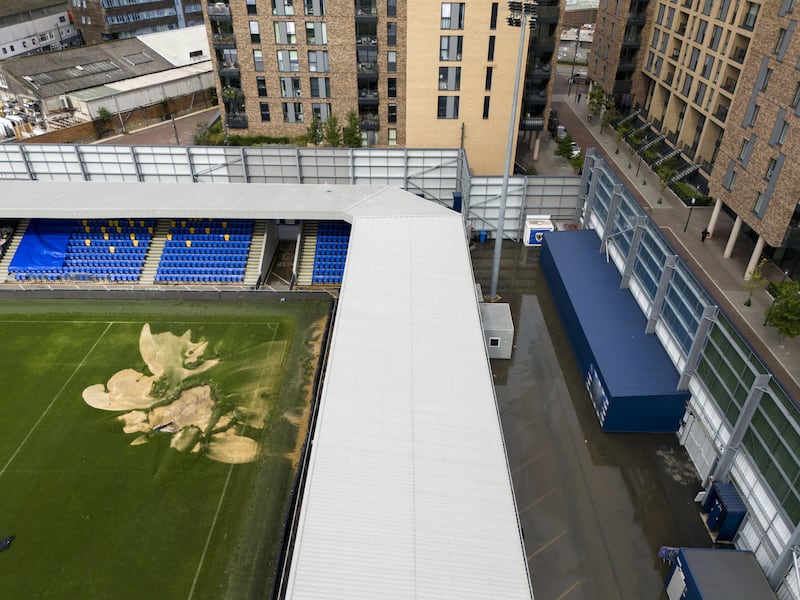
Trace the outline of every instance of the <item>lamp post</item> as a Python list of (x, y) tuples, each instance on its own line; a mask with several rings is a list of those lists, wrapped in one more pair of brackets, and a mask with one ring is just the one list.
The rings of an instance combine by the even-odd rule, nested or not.
[(581, 27), (578, 25), (573, 60), (570, 79), (568, 85), (568, 98), (571, 92), (571, 87), (574, 79), (575, 67), (580, 40)]
[(525, 38), (525, 28), (527, 21), (531, 20), (531, 30), (533, 30), (538, 12), (538, 3), (532, 2), (508, 1), (509, 13), (507, 24), (514, 27), (520, 27), (520, 35), (510, 119), (506, 152), (495, 241), (489, 298), (491, 302), (499, 299), (497, 292), (504, 226), (505, 215), (509, 178), (509, 172), (511, 168), (512, 154), (517, 131), (517, 112), (520, 78)]
[(692, 196), (691, 200), (691, 204), (689, 208), (689, 213), (684, 227), (683, 232), (686, 233), (692, 214), (693, 209), (696, 202), (696, 198)]
[[(766, 326), (768, 322), (773, 308), (777, 299), (777, 295), (780, 293), (780, 288), (776, 292), (776, 296), (774, 297), (772, 302), (765, 316), (765, 320), (762, 326)], [(788, 275), (788, 271), (784, 271), (781, 282), (781, 286), (785, 281)]]
[(642, 154), (641, 149), (637, 151), (638, 156), (638, 160), (636, 174), (635, 176), (638, 177), (640, 169), (642, 158)]

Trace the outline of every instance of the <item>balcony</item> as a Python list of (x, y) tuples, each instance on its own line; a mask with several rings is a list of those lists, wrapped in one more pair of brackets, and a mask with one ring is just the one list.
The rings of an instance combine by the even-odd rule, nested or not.
[(228, 128), (235, 129), (246, 129), (248, 125), (247, 115), (243, 113), (229, 113), (226, 118), (226, 124)]
[(527, 116), (521, 118), (520, 123), (520, 130), (527, 131), (540, 131), (544, 130), (545, 125), (545, 121), (544, 117), (533, 117)]
[(685, 21), (679, 25), (676, 31), (677, 35), (683, 35), (686, 33), (686, 29), (687, 25)]
[(372, 22), (377, 20), (377, 3), (373, 0), (355, 0), (355, 18), (356, 22)]
[(358, 102), (359, 106), (368, 106), (377, 105), (379, 102), (378, 90), (374, 89), (358, 89)]
[(361, 78), (377, 78), (378, 72), (378, 62), (359, 62), (357, 68), (357, 76)]
[(738, 81), (730, 78), (729, 77), (721, 87), (722, 89), (730, 94), (734, 94)]
[(627, 23), (630, 24), (639, 24), (641, 25), (645, 23), (646, 19), (646, 11), (642, 11), (638, 12), (631, 12), (628, 14)]
[(360, 116), (360, 129), (367, 131), (378, 131), (380, 128), (380, 123), (378, 115), (368, 114)]
[(614, 82), (613, 91), (614, 94), (626, 94), (631, 92), (632, 86), (632, 79), (623, 79), (621, 80), (617, 80)]
[[(524, 101), (526, 106), (545, 106), (548, 100), (547, 93), (547, 89), (533, 89), (527, 94)], [(537, 111), (529, 111), (532, 112), (539, 112)]]
[(632, 35), (627, 35), (623, 37), (622, 44), (622, 48), (639, 48), (641, 45), (641, 35), (637, 34)]
[(537, 22), (542, 23), (557, 23), (559, 18), (560, 8), (556, 3), (555, 5), (539, 3)]
[(535, 50), (540, 51), (546, 51), (548, 50), (552, 52), (555, 48), (556, 44), (556, 35), (549, 35), (545, 33), (540, 29), (536, 36), (534, 37), (532, 42)]
[(220, 61), (219, 66), (218, 73), (220, 77), (240, 77), (240, 70), (238, 61)]
[(230, 86), (226, 86), (222, 88), (222, 96), (223, 100), (228, 101), (241, 101), (244, 97), (242, 89), (237, 87)]
[(736, 47), (731, 55), (731, 59), (739, 63), (743, 63), (747, 52), (746, 48), (740, 47)]
[(719, 105), (716, 110), (713, 114), (713, 116), (723, 123), (726, 121), (729, 108), (725, 106)]
[(217, 2), (207, 6), (209, 18), (210, 21), (230, 21), (231, 17), (230, 6), (221, 2)]
[(223, 33), (212, 33), (212, 42), (215, 49), (232, 49), (236, 48), (236, 40), (235, 35), (231, 32), (227, 32)]
[(549, 80), (552, 74), (551, 67), (549, 63), (536, 62), (534, 66), (532, 71), (532, 75), (533, 79), (538, 81), (545, 80)]
[(378, 42), (377, 37), (373, 35), (372, 36), (368, 35), (356, 35), (356, 46), (377, 46)]
[(678, 60), (680, 55), (680, 50), (678, 49), (676, 49), (672, 51), (671, 57), (672, 59), (677, 61)]
[(625, 59), (618, 62), (617, 72), (629, 72), (634, 71), (636, 67), (636, 63), (635, 59)]
[(664, 80), (664, 82), (667, 86), (671, 86), (674, 80), (674, 71), (667, 74)]

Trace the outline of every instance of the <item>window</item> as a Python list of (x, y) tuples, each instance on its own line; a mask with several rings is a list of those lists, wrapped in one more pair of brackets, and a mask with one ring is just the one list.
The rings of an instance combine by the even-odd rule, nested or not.
[(387, 22), (387, 44), (391, 46), (396, 45), (397, 41), (397, 22)]
[(660, 25), (663, 23), (664, 15), (666, 7), (663, 3), (659, 5), (658, 14), (657, 13), (656, 23)]
[(296, 77), (280, 77), (281, 91), (281, 96), (284, 98), (288, 98), (301, 97), (300, 79)]
[(267, 97), (267, 92), (266, 81), (265, 77), (257, 77), (256, 79), (258, 94), (259, 97)]
[[(487, 61), (494, 61), (495, 43), (496, 37), (492, 35), (489, 38), (488, 50), (487, 55)], [(459, 56), (461, 52), (459, 43)]]
[(791, 107), (796, 108), (800, 105), (800, 82), (798, 82), (797, 86), (796, 86), (793, 98), (791, 102)]
[(696, 69), (699, 60), (700, 50), (697, 48), (693, 48), (690, 59), (689, 65), (689, 69), (693, 71)]
[(274, 24), (275, 39), (277, 44), (297, 44), (296, 27), (294, 21), (276, 21)]
[(749, 126), (755, 126), (759, 112), (760, 112), (760, 106), (758, 105), (754, 105), (754, 106), (751, 117), (749, 122)]
[(305, 0), (304, 13), (308, 16), (325, 16), (325, 9), (324, 0)]
[(282, 102), (284, 122), (291, 123), (299, 123), (303, 122), (303, 105), (299, 102)]
[(259, 103), (261, 119), (262, 122), (269, 122), (270, 120), (269, 104), (266, 102)]
[(712, 34), (709, 45), (710, 49), (714, 51), (717, 51), (721, 37), (722, 33), (722, 26), (715, 25), (713, 29)]
[(387, 108), (388, 108), (388, 115), (387, 119), (388, 123), (397, 123), (397, 105), (393, 104), (389, 104)]
[(668, 11), (667, 16), (667, 20), (665, 26), (667, 29), (671, 29), (674, 19), (675, 13), (675, 9), (673, 8), (669, 8)]
[(667, 53), (667, 48), (669, 41), (670, 38), (667, 32), (663, 32), (661, 43), (660, 51), (663, 53)]
[(753, 210), (756, 215), (761, 218), (764, 214), (766, 210), (768, 202), (767, 196), (760, 191), (756, 193), (757, 195)]
[(701, 106), (703, 102), (707, 88), (707, 84), (703, 82), (699, 82), (695, 95), (694, 100), (695, 103)]
[(257, 72), (263, 72), (264, 70), (263, 54), (261, 50), (255, 49), (253, 50), (254, 70)]
[(460, 89), (460, 85), (461, 67), (439, 67), (439, 91), (456, 91)]
[(312, 113), (317, 119), (321, 123), (325, 123), (331, 115), (331, 107), (330, 103), (312, 103)]
[(397, 98), (397, 78), (387, 78), (387, 96), (390, 98)]
[(299, 72), (299, 65), (298, 54), (296, 50), (277, 50), (278, 67), (278, 71), (285, 72)]
[(728, 191), (733, 191), (737, 175), (736, 171), (732, 171), (728, 179), (728, 184), (729, 185), (725, 186)]
[(693, 77), (690, 75), (686, 75), (684, 79), (683, 86), (681, 92), (684, 96), (688, 97), (690, 93), (693, 81)]
[(397, 51), (387, 51), (387, 73), (397, 73)]
[(459, 100), (459, 96), (439, 96), (438, 99), (437, 118), (442, 119), (458, 119)]
[(789, 126), (789, 122), (784, 120), (781, 124), (780, 127), (776, 142), (779, 147), (783, 145), (785, 141)]
[(658, 45), (658, 41), (660, 33), (660, 31), (659, 30), (654, 28), (653, 32), (653, 36), (651, 42), (651, 48), (656, 49)]
[(708, 79), (711, 74), (715, 60), (713, 54), (707, 54), (701, 74), (704, 78)]
[(391, 129), (388, 129), (388, 145), (391, 146), (396, 146), (397, 144), (397, 129), (393, 128), (389, 128)]
[(747, 10), (741, 25), (744, 28), (752, 31), (754, 28), (756, 22), (760, 7), (760, 5), (748, 1), (747, 6)]
[(695, 38), (695, 42), (701, 44), (703, 43), (708, 23), (704, 20), (700, 20), (697, 32)]
[(387, 17), (397, 17), (397, 0), (387, 0)]
[(441, 8), (441, 29), (446, 30), (451, 30), (456, 29), (460, 30), (464, 28), (464, 21), (465, 3), (442, 3)]
[(483, 119), (488, 119), (489, 117), (490, 100), (490, 96), (486, 96), (484, 97), (483, 108)]
[(260, 43), (260, 34), (259, 25), (258, 21), (249, 21), (249, 26), (251, 43)]
[(330, 87), (330, 79), (327, 77), (310, 77), (310, 94), (312, 98), (331, 98)]
[(309, 72), (329, 72), (328, 51), (308, 51)]
[(743, 161), (746, 157), (748, 148), (750, 143), (748, 139), (744, 139), (742, 143), (738, 157), (738, 159)]
[(778, 14), (779, 16), (783, 16), (784, 14), (793, 12), (793, 9), (795, 4), (795, 0), (783, 0), (780, 7)]
[(327, 24), (324, 22), (306, 22), (305, 26), (306, 30), (306, 41), (308, 45), (323, 45), (327, 44)]
[(493, 67), (489, 66), (490, 67), (486, 67), (485, 84), (485, 90), (490, 92), (492, 84)]
[(498, 2), (493, 2), (491, 6), (490, 29), (495, 30), (497, 26), (498, 8)]
[(765, 91), (767, 88), (770, 79), (772, 74), (772, 69), (768, 68), (766, 68), (761, 84), (760, 91)]
[(294, 0), (272, 0), (272, 14), (280, 16), (289, 16), (294, 15)]
[(256, 0), (246, 0), (246, 4), (247, 14), (249, 15), (253, 15), (257, 14), (256, 4)]
[(773, 51), (776, 55), (779, 53), (782, 46), (786, 37), (787, 31), (786, 29), (781, 28), (779, 31), (775, 46)]
[(496, 337), (490, 337), (489, 340), (489, 346), (492, 347), (499, 347), (500, 343), (500, 338)]
[(774, 174), (777, 163), (776, 159), (770, 157), (764, 179), (768, 182), (771, 180)]

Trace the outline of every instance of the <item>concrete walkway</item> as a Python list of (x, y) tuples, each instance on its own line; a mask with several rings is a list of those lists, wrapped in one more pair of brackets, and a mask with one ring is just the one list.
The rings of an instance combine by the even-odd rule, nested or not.
[[(696, 207), (691, 211), (668, 189), (663, 189), (657, 176), (650, 170), (645, 162), (630, 154), (627, 144), (618, 144), (612, 128), (606, 126), (600, 134), (600, 119), (594, 116), (590, 124), (588, 116), (587, 95), (584, 91), (580, 102), (576, 102), (576, 95), (557, 94), (553, 96), (553, 107), (558, 111), (559, 119), (582, 148), (595, 148), (620, 178), (630, 192), (648, 212), (663, 234), (762, 359), (769, 367), (786, 390), (796, 401), (800, 402), (800, 338), (781, 339), (774, 327), (764, 326), (765, 315), (773, 300), (766, 291), (760, 290), (753, 295), (751, 307), (744, 306), (748, 295), (744, 288), (744, 273), (754, 247), (753, 241), (742, 235), (738, 237), (731, 258), (722, 257), (733, 223), (732, 217), (721, 211), (712, 237), (701, 243), (701, 232), (709, 223), (712, 207)], [(783, 274), (775, 264), (769, 261), (764, 272), (771, 281), (780, 281)]]

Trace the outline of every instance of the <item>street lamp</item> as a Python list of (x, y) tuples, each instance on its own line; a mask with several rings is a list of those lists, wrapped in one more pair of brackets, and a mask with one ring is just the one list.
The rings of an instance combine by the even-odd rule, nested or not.
[(577, 59), (577, 55), (580, 42), (580, 37), (581, 27), (578, 25), (575, 45), (575, 49), (573, 58), (571, 74), (568, 86), (568, 98), (571, 92), (571, 88), (574, 78), (575, 68), (575, 64)]
[(689, 213), (684, 227), (683, 232), (686, 233), (692, 214), (692, 212), (696, 202), (696, 198), (692, 196), (691, 200), (691, 204), (689, 208)]
[(510, 119), (504, 170), (502, 184), (495, 242), (489, 299), (493, 301), (499, 299), (497, 292), (504, 226), (505, 215), (509, 178), (509, 172), (511, 168), (512, 153), (518, 125), (516, 121), (520, 78), (525, 38), (525, 25), (529, 20), (531, 31), (535, 29), (538, 12), (538, 2), (532, 2), (508, 1), (509, 15), (506, 20), (509, 26), (520, 27), (520, 36)]

